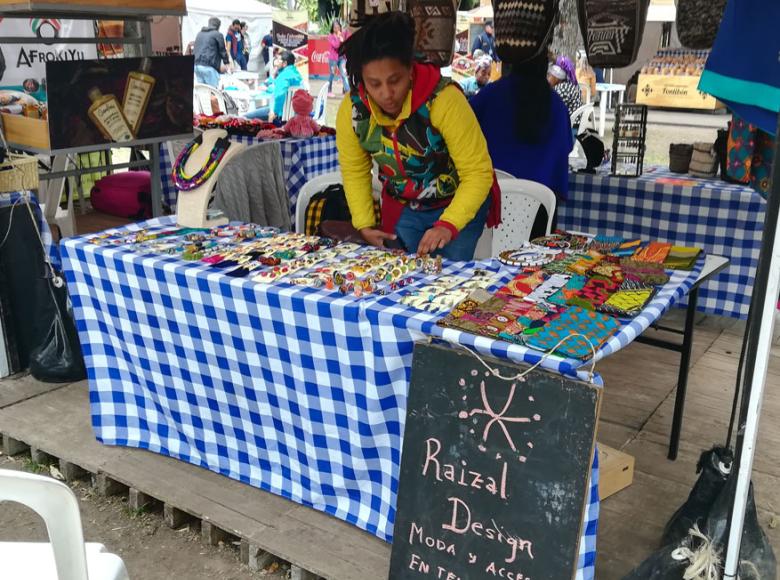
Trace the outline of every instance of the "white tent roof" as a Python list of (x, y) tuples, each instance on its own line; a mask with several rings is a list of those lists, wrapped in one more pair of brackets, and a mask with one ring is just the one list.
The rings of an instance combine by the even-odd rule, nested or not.
[(188, 15), (205, 15), (208, 17), (229, 14), (234, 18), (245, 19), (255, 17), (271, 16), (272, 10), (271, 6), (256, 0), (222, 0), (218, 3), (213, 0), (187, 0), (186, 4)]

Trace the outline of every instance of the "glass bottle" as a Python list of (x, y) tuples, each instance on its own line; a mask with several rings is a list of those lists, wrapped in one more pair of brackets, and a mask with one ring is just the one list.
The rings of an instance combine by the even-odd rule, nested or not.
[(123, 114), (119, 103), (114, 95), (103, 95), (97, 86), (89, 90), (88, 96), (93, 101), (88, 110), (88, 115), (94, 124), (107, 139), (117, 142), (131, 141), (133, 138), (132, 132)]
[(127, 83), (126, 83), (122, 107), (123, 112), (133, 134), (137, 136), (141, 124), (156, 81), (154, 77), (148, 74), (151, 69), (151, 59), (147, 57), (141, 59), (139, 70), (128, 73)]

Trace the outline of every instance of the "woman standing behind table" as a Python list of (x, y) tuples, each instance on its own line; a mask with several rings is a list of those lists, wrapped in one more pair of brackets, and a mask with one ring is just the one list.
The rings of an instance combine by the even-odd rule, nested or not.
[[(483, 231), (490, 204), (488, 200), (493, 180), (493, 171), (485, 140), (474, 115), (461, 91), (434, 66), (413, 62), (414, 23), (407, 14), (391, 12), (374, 17), (342, 46), (341, 55), (346, 57), (348, 73), (353, 87), (350, 97), (342, 101), (337, 118), (337, 144), (345, 191), (354, 226), (368, 243), (381, 247), (386, 241), (398, 239), (408, 251), (424, 255), (432, 252), (454, 260), (469, 260)], [(372, 194), (372, 160), (378, 164), (380, 180), (383, 186), (381, 224), (376, 224)]]
[(547, 78), (548, 82), (553, 89), (562, 99), (567, 108), (568, 113), (570, 117), (578, 109), (583, 105), (581, 93), (577, 80), (573, 64), (567, 57), (559, 57), (554, 65), (549, 66)]
[(343, 92), (345, 95), (349, 90), (349, 84), (345, 70), (346, 66), (345, 58), (339, 56), (339, 50), (343, 42), (347, 40), (348, 34), (343, 31), (339, 20), (334, 20), (331, 27), (331, 31), (328, 37), (329, 47), (328, 58), (330, 74), (328, 85), (328, 92), (330, 97), (334, 96), (332, 88), (334, 77), (337, 70), (342, 80)]
[[(574, 145), (568, 112), (562, 100), (551, 88), (546, 80), (547, 60), (544, 54), (531, 61), (513, 66), (512, 74), (488, 85), (469, 101), (472, 106), (487, 140), (494, 167), (516, 177), (544, 184), (556, 194), (557, 205), (566, 200), (568, 191), (568, 156)], [(530, 238), (545, 234), (547, 213), (542, 207), (537, 215)], [(553, 215), (553, 230), (556, 221)]]

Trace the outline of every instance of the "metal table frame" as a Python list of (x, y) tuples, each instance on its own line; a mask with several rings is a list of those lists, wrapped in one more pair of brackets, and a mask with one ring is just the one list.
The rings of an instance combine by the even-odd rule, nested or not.
[(684, 410), (693, 344), (694, 334), (694, 325), (699, 289), (701, 285), (711, 279), (729, 266), (730, 262), (725, 256), (706, 256), (705, 264), (699, 277), (694, 284), (688, 296), (688, 302), (683, 330), (657, 324), (651, 325), (652, 329), (670, 332), (681, 335), (683, 339), (681, 343), (644, 335), (637, 337), (636, 341), (645, 344), (679, 353), (681, 357), (680, 362), (668, 454), (668, 459), (676, 460), (678, 453), (684, 414)]

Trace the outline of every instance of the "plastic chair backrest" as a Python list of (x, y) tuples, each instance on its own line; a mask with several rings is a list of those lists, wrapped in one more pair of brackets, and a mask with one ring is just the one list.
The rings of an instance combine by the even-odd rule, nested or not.
[(595, 109), (593, 104), (584, 104), (573, 112), (570, 118), (571, 127), (577, 127), (576, 135), (580, 135), (588, 128), (595, 130)]
[(496, 257), (503, 251), (517, 248), (523, 243), (529, 240), (532, 228), (538, 211), (541, 206), (545, 207), (548, 215), (546, 233), (550, 234), (556, 203), (555, 193), (544, 185), (528, 180), (500, 177), (498, 181), (501, 189), (501, 213), (502, 223), (493, 231), (492, 250), (492, 256)]
[(314, 105), (313, 116), (314, 121), (321, 125), (325, 122), (327, 113), (328, 88), (327, 84), (323, 84), (323, 85), (319, 92)]
[(305, 231), (305, 226), (306, 210), (311, 199), (314, 195), (322, 191), (330, 185), (342, 183), (342, 176), (340, 171), (328, 173), (315, 177), (303, 185), (299, 191), (296, 202), (295, 225), (295, 231), (301, 233)]
[(0, 501), (13, 501), (29, 507), (41, 516), (45, 523), (53, 550), (59, 580), (88, 580), (86, 556), (78, 502), (73, 492), (64, 484), (51, 478), (24, 472), (0, 470)]
[(289, 87), (286, 94), (285, 99), (283, 110), (282, 121), (286, 122), (291, 119), (294, 114), (292, 106), (292, 99), (294, 94), (299, 90), (306, 90), (301, 86), (297, 86), (295, 87)]
[(213, 115), (211, 103), (211, 97), (212, 95), (216, 97), (221, 111), (227, 114), (227, 105), (224, 97), (221, 91), (208, 85), (196, 83), (194, 86), (194, 104), (198, 104), (200, 109), (199, 114)]

